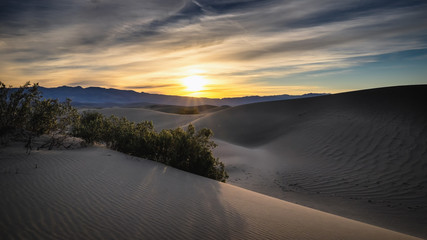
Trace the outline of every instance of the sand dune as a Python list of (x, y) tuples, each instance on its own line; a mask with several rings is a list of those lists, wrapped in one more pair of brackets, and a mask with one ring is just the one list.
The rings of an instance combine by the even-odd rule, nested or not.
[(314, 210), (230, 185), (221, 183), (178, 170), (150, 161), (129, 156), (100, 147), (92, 147), (83, 149), (62, 151), (35, 151), (30, 155), (26, 155), (23, 147), (0, 148), (0, 187), (1, 191), (0, 204), (0, 239), (7, 239), (416, 239), (410, 236)]
[(27, 156), (23, 147), (12, 146), (0, 149), (0, 239), (241, 239), (413, 239), (409, 235), (427, 238), (427, 161), (427, 111), (424, 105), (427, 99), (427, 86), (407, 86), (354, 92), (307, 99), (261, 103), (241, 106), (203, 115), (180, 115), (163, 113), (145, 109), (125, 108), (96, 109), (106, 115), (124, 116), (133, 121), (152, 120), (157, 130), (185, 125), (193, 121), (197, 127), (208, 127), (214, 130), (218, 147), (214, 152), (225, 164), (230, 177), (227, 185), (177, 170), (154, 162), (129, 156), (100, 147), (61, 151), (36, 151)]
[(191, 122), (205, 115), (202, 114), (186, 115), (167, 113), (146, 109), (140, 108), (104, 108), (102, 109), (82, 109), (81, 111), (87, 110), (91, 110), (99, 112), (107, 116), (114, 115), (120, 117), (126, 117), (128, 120), (136, 122), (147, 121), (153, 121), (156, 130), (168, 129), (175, 128), (186, 125)]
[(219, 112), (195, 121), (196, 126), (213, 128), (219, 146), (215, 152), (225, 164), (230, 176), (229, 183), (272, 196), (362, 221), (427, 238), (427, 171), (427, 110), (425, 106), (427, 99), (427, 85), (375, 89), (313, 98), (263, 103), (240, 106)]

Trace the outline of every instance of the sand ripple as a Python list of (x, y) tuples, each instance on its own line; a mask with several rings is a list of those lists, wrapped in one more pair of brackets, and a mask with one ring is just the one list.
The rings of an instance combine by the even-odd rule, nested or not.
[(405, 235), (313, 210), (253, 192), (181, 171), (150, 161), (132, 157), (99, 147), (65, 151), (35, 151), (30, 155), (26, 155), (24, 148), (10, 147), (5, 149), (0, 149), (0, 188), (1, 192), (0, 205), (0, 239), (7, 239), (326, 239), (413, 239)]

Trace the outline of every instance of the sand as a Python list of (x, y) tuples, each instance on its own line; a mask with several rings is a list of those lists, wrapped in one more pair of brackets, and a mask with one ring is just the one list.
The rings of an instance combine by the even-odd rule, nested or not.
[(0, 149), (0, 187), (1, 191), (0, 204), (0, 239), (7, 239), (417, 239), (406, 235), (294, 204), (231, 185), (222, 183), (168, 167), (158, 163), (130, 156), (100, 147), (93, 147), (71, 150), (34, 151), (28, 156), (22, 146), (10, 146)]
[(228, 183), (281, 199), (361, 221), (418, 236), (427, 238), (427, 158), (427, 110), (425, 106), (427, 99), (427, 85), (367, 90), (314, 98), (253, 104), (231, 108), (200, 119), (194, 122), (197, 127), (208, 127), (213, 129), (219, 145), (215, 153), (225, 164), (230, 177)]
[(128, 120), (136, 122), (145, 121), (152, 121), (157, 131), (161, 131), (163, 129), (168, 129), (175, 128), (187, 125), (188, 123), (206, 115), (207, 114), (200, 114), (184, 115), (168, 113), (157, 111), (141, 108), (123, 108), (115, 107), (113, 108), (91, 109), (82, 109), (79, 111), (96, 111), (101, 113), (107, 116), (114, 115), (120, 117), (126, 117)]

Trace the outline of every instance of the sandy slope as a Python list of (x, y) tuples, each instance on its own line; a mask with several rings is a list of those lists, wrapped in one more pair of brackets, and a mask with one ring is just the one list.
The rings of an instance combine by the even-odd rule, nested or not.
[(195, 122), (196, 126), (212, 128), (220, 146), (214, 151), (225, 163), (230, 176), (229, 183), (272, 196), (351, 218), (427, 238), (427, 149), (427, 85), (378, 89), (333, 95), (315, 98), (263, 103), (240, 106), (210, 115)]
[[(107, 116), (114, 115), (120, 117), (126, 117), (128, 120), (136, 122), (145, 121), (153, 121), (156, 130), (169, 129), (179, 127), (185, 125), (194, 120), (204, 116), (203, 114), (185, 115), (166, 113), (147, 109), (139, 108), (105, 108), (101, 109), (90, 109), (101, 113)], [(87, 109), (81, 109), (84, 110), (89, 110)]]
[(0, 217), (0, 239), (7, 239), (415, 239), (409, 236), (314, 210), (233, 186), (221, 183), (177, 170), (154, 162), (132, 157), (100, 147), (61, 151), (35, 151), (30, 155), (26, 155), (22, 147), (0, 148)]

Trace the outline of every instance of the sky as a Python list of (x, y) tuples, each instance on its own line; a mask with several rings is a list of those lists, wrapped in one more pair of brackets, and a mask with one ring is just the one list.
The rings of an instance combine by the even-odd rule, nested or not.
[(141, 92), (216, 98), (242, 96), (317, 93), (332, 93), (387, 86), (417, 84), (427, 84), (427, 1), (359, 0), (199, 0), (1, 0), (0, 5), (0, 80), (7, 85), (18, 86), (30, 81), (45, 87), (72, 86), (117, 88)]

